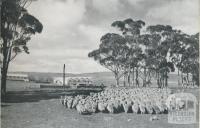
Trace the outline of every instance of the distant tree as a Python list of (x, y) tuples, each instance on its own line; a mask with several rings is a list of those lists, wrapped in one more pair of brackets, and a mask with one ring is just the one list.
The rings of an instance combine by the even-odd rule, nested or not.
[(1, 30), (2, 46), (0, 50), (2, 55), (3, 55), (3, 62), (1, 70), (1, 95), (3, 99), (5, 98), (6, 90), (6, 84), (7, 72), (9, 67), (9, 63), (19, 54), (23, 52), (27, 53), (28, 55), (29, 51), (29, 50), (27, 46), (27, 42), (31, 39), (31, 35), (42, 32), (43, 27), (39, 20), (37, 19), (33, 16), (29, 14), (25, 7), (28, 3), (29, 5), (31, 1), (27, 0), (6, 0), (2, 2), (1, 9)]

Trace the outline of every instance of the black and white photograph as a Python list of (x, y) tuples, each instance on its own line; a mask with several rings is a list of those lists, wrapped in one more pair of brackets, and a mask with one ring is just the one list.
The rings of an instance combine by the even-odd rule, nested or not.
[(0, 0), (0, 61), (1, 107), (0, 120), (1, 128), (199, 128), (199, 91), (199, 56), (200, 4), (200, 0)]

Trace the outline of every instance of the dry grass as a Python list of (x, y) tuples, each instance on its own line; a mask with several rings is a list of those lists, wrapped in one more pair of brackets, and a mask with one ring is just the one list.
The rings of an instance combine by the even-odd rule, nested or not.
[(52, 99), (50, 100), (42, 100), (38, 102), (24, 103), (10, 103), (6, 106), (2, 107), (2, 128), (123, 128), (127, 127), (128, 128), (170, 128), (197, 128), (198, 124), (186, 125), (176, 125), (167, 123), (167, 114), (158, 115), (159, 120), (153, 121), (154, 122), (149, 121), (150, 114), (141, 115), (137, 115), (132, 113), (126, 114), (127, 113), (112, 114), (98, 113), (90, 115), (79, 115), (75, 110), (67, 109), (61, 105), (58, 99)]
[[(23, 95), (24, 90), (20, 93), (18, 89), (17, 91), (11, 92), (10, 98), (14, 101), (2, 104), (1, 124), (2, 128), (170, 128), (197, 128), (199, 125), (199, 123), (187, 125), (183, 125), (169, 124), (167, 121), (167, 114), (162, 114), (158, 115), (159, 120), (153, 121), (149, 121), (151, 114), (138, 115), (131, 113), (126, 114), (126, 113), (113, 114), (97, 113), (90, 115), (79, 115), (76, 110), (67, 109), (62, 105), (61, 105), (59, 100), (57, 96), (52, 98), (50, 94), (55, 94), (50, 92), (44, 90), (40, 91), (34, 91), (29, 90), (28, 93), (24, 93), (27, 95)], [(198, 89), (187, 89), (186, 92), (191, 92), (198, 97)], [(30, 96), (36, 100), (29, 100)], [(15, 95), (21, 96), (21, 100), (18, 96)], [(23, 101), (22, 99), (27, 99)], [(44, 92), (48, 92), (49, 93), (44, 93)], [(18, 100), (18, 102), (15, 101)]]

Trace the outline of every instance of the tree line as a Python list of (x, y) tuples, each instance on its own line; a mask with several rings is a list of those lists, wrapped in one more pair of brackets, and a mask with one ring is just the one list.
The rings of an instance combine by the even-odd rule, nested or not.
[[(107, 33), (101, 37), (100, 42), (99, 48), (90, 52), (87, 56), (92, 58), (103, 66), (110, 70), (114, 75), (116, 82), (116, 86), (120, 85), (119, 81), (123, 78), (124, 84), (125, 85), (140, 87), (142, 83), (142, 87), (150, 86), (152, 78), (156, 79), (157, 86), (161, 88), (169, 86), (168, 85), (169, 72), (177, 72), (179, 77), (181, 77), (178, 83), (183, 84), (186, 80), (188, 85), (191, 80), (193, 85), (199, 85), (199, 33), (192, 35), (187, 34), (179, 30), (175, 29), (169, 25), (154, 25), (146, 26), (144, 21), (140, 20), (134, 20), (130, 18), (121, 21), (115, 21), (110, 25), (120, 31), (117, 33)], [(192, 77), (190, 80), (190, 74)], [(142, 79), (142, 82), (138, 79)]]

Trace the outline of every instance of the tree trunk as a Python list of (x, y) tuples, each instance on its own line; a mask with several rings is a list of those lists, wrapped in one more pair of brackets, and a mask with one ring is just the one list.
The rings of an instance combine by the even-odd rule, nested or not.
[(136, 69), (136, 77), (135, 82), (136, 80), (136, 86), (139, 87), (138, 74), (138, 66)]
[(6, 85), (7, 71), (6, 70), (2, 70), (1, 73), (1, 101), (5, 101), (6, 99)]
[(147, 75), (146, 70), (146, 66), (144, 69), (144, 76), (143, 83), (143, 87), (146, 87), (146, 79)]
[(132, 78), (132, 86), (134, 86), (134, 82), (135, 78), (133, 77), (135, 77), (134, 74), (135, 69), (133, 67)]
[(189, 78), (188, 71), (186, 75), (187, 81), (186, 79), (187, 82), (187, 86), (189, 86)]
[(1, 70), (1, 101), (5, 101), (6, 99), (6, 87), (7, 73), (8, 67), (4, 61), (3, 63), (3, 68)]
[(128, 76), (127, 80), (128, 78), (128, 84), (130, 88), (131, 83), (130, 82), (130, 70), (129, 69), (128, 74), (127, 78)]
[(165, 87), (168, 87), (168, 75), (166, 70), (165, 73)]
[(5, 39), (3, 39), (3, 67), (1, 69), (1, 102), (6, 100), (6, 85), (7, 73), (9, 62), (7, 62), (8, 52), (7, 43)]
[(160, 74), (161, 73), (157, 72), (157, 82), (158, 88), (162, 87), (160, 85)]
[(150, 87), (151, 81), (150, 70), (148, 68), (147, 73), (148, 74), (147, 79), (148, 79), (147, 82), (148, 87)]
[(193, 88), (195, 84), (194, 81), (194, 74), (193, 76), (194, 72), (192, 75), (192, 84)]
[(119, 78), (116, 78), (116, 86), (119, 87)]
[(180, 87), (180, 78), (179, 71), (179, 67), (178, 69), (178, 87)]
[(113, 73), (115, 74), (116, 86), (119, 87), (119, 78), (118, 73)]
[(183, 74), (181, 70), (181, 82), (182, 88), (184, 83), (183, 78)]
[(126, 86), (126, 80), (127, 74), (125, 72), (124, 77), (124, 86)]

